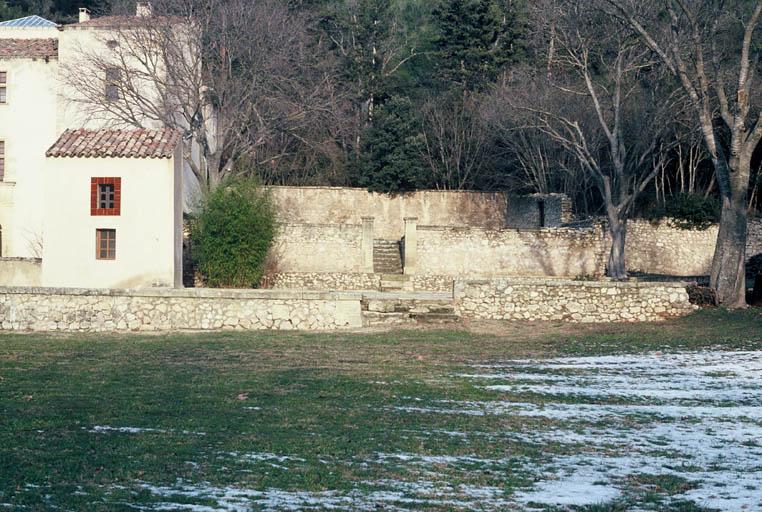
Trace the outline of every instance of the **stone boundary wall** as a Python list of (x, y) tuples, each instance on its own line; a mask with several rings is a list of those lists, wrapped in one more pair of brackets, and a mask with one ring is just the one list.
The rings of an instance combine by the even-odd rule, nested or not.
[(465, 319), (531, 321), (562, 321), (588, 323), (656, 321), (687, 315), (697, 308), (690, 303), (683, 283), (630, 283), (560, 280), (548, 280), (494, 279), (490, 280), (457, 280), (455, 286), (456, 311)]
[(274, 273), (355, 273), (362, 272), (364, 268), (363, 235), (362, 225), (348, 224), (298, 224), (288, 223), (279, 225), (277, 236), (272, 249), (272, 260), (275, 266)]
[(747, 255), (746, 253), (747, 260), (758, 255), (762, 255), (762, 219), (757, 218), (757, 219), (750, 220), (748, 227), (747, 248)]
[(359, 188), (323, 187), (293, 187), (273, 186), (268, 188), (279, 213), (279, 218), (282, 222), (292, 224), (361, 224), (362, 217), (374, 217), (375, 238), (398, 240), (403, 237), (404, 217), (417, 217), (420, 224), (447, 226), (472, 226), (494, 229), (505, 227), (506, 218), (507, 194), (464, 191), (448, 191), (426, 190), (392, 195), (372, 192)]
[[(709, 275), (719, 226), (714, 225), (704, 230), (687, 230), (676, 227), (673, 220), (666, 219), (656, 223), (640, 219), (632, 219), (628, 222), (626, 246), (627, 269), (631, 271), (680, 276), (702, 276)], [(747, 246), (747, 261), (754, 256), (762, 253), (762, 219), (750, 219), (748, 227)]]
[(497, 277), (526, 276), (546, 277), (599, 276), (604, 274), (606, 256), (603, 231), (598, 227), (584, 229), (562, 228), (553, 228), (534, 230), (521, 230), (513, 229), (491, 230), (475, 228), (447, 228), (427, 226), (419, 226), (417, 230), (416, 274), (440, 276), (445, 275), (467, 277)]
[(5, 257), (0, 259), (0, 286), (41, 286), (41, 266), (42, 260), (37, 258), (27, 258)]
[(718, 231), (718, 226), (712, 226), (705, 230), (687, 230), (676, 227), (673, 221), (668, 219), (655, 223), (639, 219), (628, 220), (625, 253), (627, 268), (630, 271), (679, 276), (698, 276), (709, 275)]
[(260, 290), (211, 290), (199, 289), (177, 290), (166, 289), (126, 290), (101, 290), (34, 288), (0, 288), (0, 328), (4, 330), (25, 331), (56, 331), (81, 332), (199, 330), (240, 329), (255, 330), (271, 329), (284, 330), (332, 330), (346, 328), (358, 328), (362, 326), (360, 294), (342, 296), (337, 293)]
[(327, 273), (316, 272), (312, 273), (277, 273), (267, 277), (266, 287), (273, 289), (331, 290), (342, 291), (365, 290), (380, 290), (382, 274), (374, 273), (343, 273), (339, 272)]

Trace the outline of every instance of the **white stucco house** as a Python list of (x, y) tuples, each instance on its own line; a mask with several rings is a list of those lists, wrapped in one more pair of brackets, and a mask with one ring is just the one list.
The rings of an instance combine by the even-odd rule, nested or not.
[[(37, 16), (0, 23), (0, 285), (109, 288), (182, 287), (183, 163), (180, 134), (150, 121), (139, 128), (115, 127), (108, 117), (92, 118), (75, 102), (67, 101), (74, 91), (67, 90), (61, 75), (64, 68), (82, 58), (82, 47), (107, 51), (108, 33), (117, 21), (122, 27), (131, 17), (91, 18), (86, 10), (81, 10), (79, 23), (61, 26)], [(120, 101), (119, 92), (108, 84), (108, 77), (93, 76), (93, 83), (106, 83), (102, 93), (110, 101)], [(151, 16), (150, 3), (139, 2), (136, 17)]]

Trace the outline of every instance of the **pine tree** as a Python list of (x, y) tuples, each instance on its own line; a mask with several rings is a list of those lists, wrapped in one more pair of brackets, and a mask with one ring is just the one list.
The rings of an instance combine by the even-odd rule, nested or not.
[(0, 21), (4, 21), (14, 19), (23, 16), (24, 12), (20, 8), (8, 5), (7, 1), (0, 0)]
[(378, 107), (373, 125), (366, 131), (360, 159), (353, 172), (355, 184), (376, 192), (394, 193), (414, 190), (428, 185), (422, 157), (422, 130), (411, 101), (404, 97), (394, 96)]
[(498, 0), (444, 0), (444, 3), (432, 11), (433, 22), (437, 32), (434, 41), (435, 50), (434, 54), (439, 70), (440, 85), (444, 88), (454, 86), (467, 91), (479, 90), (489, 83), (495, 80), (504, 67), (520, 54), (520, 36), (521, 30), (520, 9), (514, 1), (509, 5)]

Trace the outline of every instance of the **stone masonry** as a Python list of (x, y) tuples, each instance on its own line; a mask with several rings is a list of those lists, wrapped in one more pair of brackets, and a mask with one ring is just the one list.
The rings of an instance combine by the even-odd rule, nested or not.
[(455, 297), (458, 313), (464, 318), (489, 320), (542, 321), (563, 321), (585, 323), (655, 321), (686, 315), (697, 308), (690, 303), (684, 284), (678, 283), (654, 283), (521, 279), (494, 279), (490, 280), (462, 280), (455, 283)]
[(334, 293), (285, 291), (211, 290), (182, 290), (152, 289), (137, 291), (29, 288), (3, 288), (0, 292), (0, 327), (5, 330), (92, 332), (246, 329), (251, 330), (271, 329), (276, 330), (332, 330), (362, 326), (360, 297), (343, 297)]

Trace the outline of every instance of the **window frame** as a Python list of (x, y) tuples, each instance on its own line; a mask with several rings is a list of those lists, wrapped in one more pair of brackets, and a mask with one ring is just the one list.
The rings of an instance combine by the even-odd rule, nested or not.
[(104, 98), (106, 102), (115, 102), (120, 101), (122, 97), (120, 85), (122, 73), (120, 67), (110, 67), (105, 70), (104, 91)]
[[(90, 187), (90, 212), (91, 216), (121, 216), (121, 177), (92, 177)], [(113, 208), (100, 208), (100, 186), (109, 185), (113, 186), (114, 192), (114, 201)]]
[[(116, 229), (112, 228), (97, 228), (96, 231), (95, 250), (96, 256), (96, 260), (107, 261), (112, 261), (116, 260)], [(102, 252), (101, 246), (104, 240), (106, 244), (105, 251), (105, 256)]]
[(7, 168), (7, 161), (8, 159), (7, 154), (7, 150), (8, 146), (6, 141), (4, 139), (0, 139), (0, 182), (5, 182), (5, 175)]
[(0, 106), (8, 104), (8, 81), (9, 71), (0, 69), (0, 77), (3, 77), (0, 80), (0, 91), (2, 91), (2, 95), (0, 97), (1, 101), (0, 102)]

